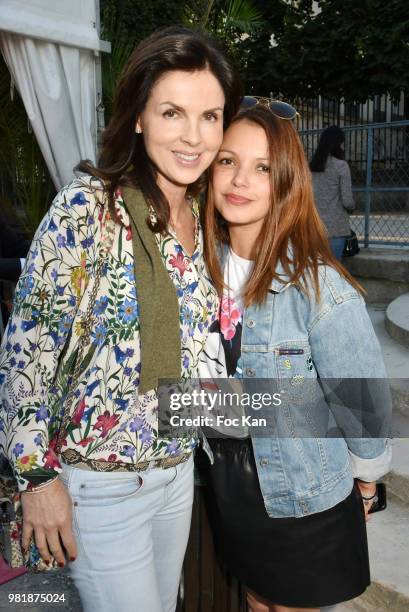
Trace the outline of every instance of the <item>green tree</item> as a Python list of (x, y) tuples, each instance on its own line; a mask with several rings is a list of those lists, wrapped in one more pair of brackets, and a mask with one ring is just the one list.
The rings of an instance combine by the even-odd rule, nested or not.
[(263, 25), (262, 13), (254, 4), (253, 0), (187, 0), (183, 3), (178, 0), (156, 0), (152, 2), (141, 0), (102, 0), (101, 5), (102, 36), (112, 43), (112, 54), (104, 54), (102, 58), (104, 104), (106, 109), (106, 120), (110, 118), (117, 80), (131, 52), (138, 42), (161, 27), (184, 24), (189, 27), (210, 32), (220, 40), (241, 71), (245, 70), (250, 52), (244, 43), (248, 36), (260, 30)]
[(184, 10), (184, 23), (189, 26), (197, 27), (209, 32), (221, 41), (232, 59), (241, 70), (245, 70), (247, 65), (249, 53), (248, 47), (244, 45), (245, 40), (252, 34), (259, 32), (264, 24), (262, 13), (252, 0), (187, 0)]
[(139, 42), (158, 29), (168, 26), (182, 23), (184, 12), (184, 5), (176, 0), (157, 0), (150, 2), (143, 0), (102, 0), (100, 5), (101, 11), (101, 22), (102, 38), (111, 42), (111, 54), (102, 54), (102, 73), (103, 99), (105, 110), (106, 122), (111, 115), (116, 86), (121, 71), (134, 48)]
[(280, 92), (289, 97), (297, 96), (312, 97), (320, 94), (330, 97), (344, 97), (348, 100), (363, 100), (376, 94), (389, 93), (393, 96), (398, 96), (400, 91), (409, 89), (409, 19), (407, 0), (320, 0), (314, 4), (311, 0), (287, 2), (283, 0), (254, 0), (265, 18), (266, 26), (263, 31), (252, 35), (246, 42), (250, 52), (246, 75), (248, 86), (259, 93)]

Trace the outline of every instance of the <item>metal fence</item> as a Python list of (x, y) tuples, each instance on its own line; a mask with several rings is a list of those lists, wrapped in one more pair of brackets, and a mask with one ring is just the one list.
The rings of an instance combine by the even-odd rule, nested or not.
[[(303, 130), (320, 129), (330, 125), (337, 125), (341, 127), (375, 123), (389, 123), (409, 119), (409, 95), (402, 91), (398, 99), (393, 99), (388, 94), (376, 95), (364, 101), (346, 101), (342, 99), (328, 98), (324, 96), (318, 96), (314, 98), (302, 98), (298, 97), (288, 100), (296, 107), (300, 114), (299, 128)], [(281, 94), (272, 92), (272, 97), (284, 98)]]
[[(409, 246), (409, 120), (386, 123), (374, 123), (365, 125), (343, 126), (345, 134), (345, 157), (351, 168), (353, 189), (356, 205), (356, 209), (350, 218), (352, 228), (356, 233), (360, 242), (366, 247), (370, 245), (382, 245)], [(324, 128), (305, 130), (301, 129), (300, 134), (309, 160), (317, 146), (319, 137)]]

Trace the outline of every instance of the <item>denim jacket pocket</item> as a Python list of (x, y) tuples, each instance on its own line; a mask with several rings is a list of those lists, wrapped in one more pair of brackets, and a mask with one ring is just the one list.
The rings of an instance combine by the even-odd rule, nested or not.
[(310, 344), (304, 339), (282, 343), (274, 348), (276, 368), (282, 403), (280, 414), (278, 418), (278, 435), (301, 439), (326, 437), (329, 425), (329, 408), (322, 390), (317, 378), (317, 374), (312, 358)]
[(308, 341), (304, 340), (293, 340), (281, 343), (274, 348), (277, 376), (280, 381), (290, 379), (291, 385), (296, 386), (300, 384), (307, 378), (316, 378), (316, 373), (311, 354), (311, 348)]

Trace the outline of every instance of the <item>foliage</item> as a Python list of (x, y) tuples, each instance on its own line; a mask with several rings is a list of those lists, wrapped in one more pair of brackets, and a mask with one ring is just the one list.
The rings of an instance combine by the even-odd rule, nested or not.
[(160, 28), (172, 25), (176, 25), (182, 23), (182, 19), (184, 4), (178, 0), (156, 0), (152, 1), (142, 0), (101, 0), (101, 20), (104, 27), (106, 26), (107, 18), (111, 19), (115, 18), (118, 37), (131, 41), (135, 44)]
[(348, 100), (364, 100), (377, 94), (389, 93), (397, 97), (400, 91), (409, 89), (409, 16), (406, 0), (319, 0), (315, 2), (310, 0), (156, 0), (150, 3), (140, 0), (105, 0), (102, 5), (116, 11), (118, 26), (112, 38), (114, 50), (112, 61), (116, 65), (115, 46), (129, 41), (135, 42), (162, 26), (181, 23), (208, 30), (222, 41), (240, 69), (248, 91), (266, 96), (271, 92), (289, 97), (315, 97), (320, 94), (326, 97), (344, 98)]
[[(263, 24), (262, 16), (260, 10), (253, 4), (252, 0), (189, 0), (184, 7), (184, 21), (187, 25), (191, 25), (205, 29), (222, 38), (227, 37), (228, 32), (233, 33), (237, 36), (239, 33), (244, 34), (249, 34), (258, 30)], [(235, 41), (239, 44), (239, 40)]]
[(102, 74), (103, 94), (106, 122), (111, 115), (116, 86), (121, 71), (134, 48), (138, 43), (159, 28), (177, 24), (182, 22), (182, 15), (183, 11), (180, 3), (175, 0), (155, 0), (155, 2), (146, 2), (146, 0), (101, 0), (101, 34), (102, 38), (111, 42), (111, 54), (102, 54)]
[(261, 12), (255, 5), (252, 0), (187, 0), (184, 10), (184, 24), (199, 28), (209, 32), (221, 41), (229, 54), (241, 71), (245, 70), (248, 59), (248, 53), (243, 44), (250, 34), (256, 34), (263, 26), (263, 20)]
[(245, 67), (248, 55), (242, 45), (248, 34), (257, 32), (263, 24), (262, 14), (251, 0), (188, 0), (184, 3), (177, 0), (156, 0), (150, 3), (139, 0), (102, 0), (101, 5), (102, 36), (112, 44), (112, 53), (103, 55), (102, 61), (103, 81), (103, 93), (107, 121), (111, 114), (115, 88), (120, 73), (135, 45), (151, 33), (162, 27), (183, 24), (189, 27), (206, 30), (221, 40), (227, 51), (241, 69)]
[(249, 55), (246, 77), (250, 88), (261, 94), (267, 94), (271, 91), (291, 97), (295, 96), (314, 97), (318, 94), (337, 98), (344, 97), (348, 100), (361, 100), (386, 92), (398, 97), (400, 90), (409, 90), (409, 14), (407, 10), (407, 0), (320, 0), (314, 3), (310, 0), (287, 2), (283, 0), (255, 0), (256, 5), (262, 12), (266, 24), (262, 31), (251, 35), (246, 44)]

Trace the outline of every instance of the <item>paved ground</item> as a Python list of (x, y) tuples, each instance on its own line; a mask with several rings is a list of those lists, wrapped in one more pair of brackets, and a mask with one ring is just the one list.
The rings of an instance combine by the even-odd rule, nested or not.
[[(78, 594), (72, 582), (67, 574), (67, 569), (43, 573), (28, 573), (21, 576), (0, 586), (0, 611), (17, 612), (29, 610), (32, 612), (81, 612), (82, 608)], [(53, 603), (19, 603), (15, 602), (19, 595), (27, 597), (29, 593), (49, 595), (47, 599), (56, 599), (50, 596), (57, 593), (60, 601)]]
[[(23, 612), (27, 610), (31, 612), (81, 612), (82, 609), (78, 594), (72, 582), (68, 576), (65, 570), (43, 574), (27, 574), (11, 581), (0, 587), (0, 612)], [(36, 604), (9, 603), (9, 597), (18, 594), (27, 594), (30, 593), (37, 593), (52, 594), (57, 593), (65, 595), (65, 602)], [(351, 609), (340, 604), (340, 606), (322, 608), (322, 612), (345, 612)], [(149, 612), (148, 608), (145, 610), (139, 610), (134, 612)]]

